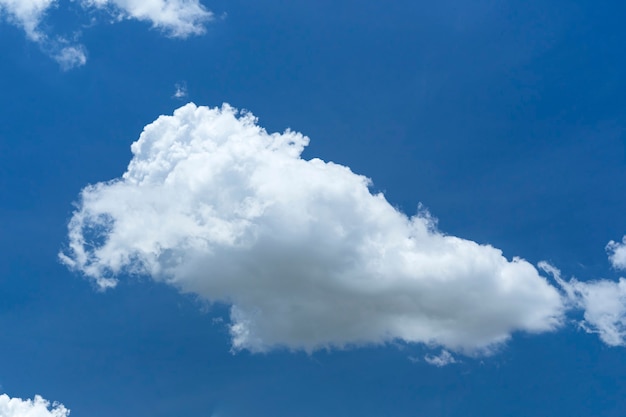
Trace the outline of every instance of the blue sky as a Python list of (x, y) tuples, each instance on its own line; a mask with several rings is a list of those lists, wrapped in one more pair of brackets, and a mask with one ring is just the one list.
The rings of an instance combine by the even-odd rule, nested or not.
[[(624, 416), (625, 391), (626, 299), (626, 249), (621, 242), (626, 230), (625, 74), (624, 5), (617, 2), (394, 2), (221, 2), (168, 0), (22, 1), (0, 0), (0, 90), (4, 99), (0, 131), (0, 394), (0, 417), (66, 417), (62, 402), (73, 416), (417, 416)], [(253, 112), (256, 122), (231, 108)]]

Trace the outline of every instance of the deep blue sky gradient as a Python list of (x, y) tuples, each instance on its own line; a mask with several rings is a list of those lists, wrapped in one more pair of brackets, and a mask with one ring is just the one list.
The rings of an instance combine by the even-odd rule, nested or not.
[[(143, 22), (101, 23), (85, 30), (82, 39), (88, 50), (87, 66), (64, 72), (11, 24), (0, 24), (0, 90), (3, 102), (0, 123), (0, 386), (12, 396), (31, 397), (37, 393), (68, 405), (75, 417), (198, 416), (233, 417), (264, 416), (392, 416), (457, 417), (624, 416), (626, 408), (626, 365), (624, 348), (609, 348), (572, 324), (556, 334), (516, 336), (496, 355), (485, 358), (458, 357), (463, 362), (440, 368), (409, 360), (432, 352), (423, 346), (405, 344), (306, 354), (281, 351), (267, 354), (229, 353), (226, 306), (211, 306), (145, 279), (123, 282), (116, 290), (100, 293), (57, 262), (74, 202), (82, 186), (120, 176), (130, 159), (130, 146), (147, 123), (185, 103), (172, 98), (176, 83), (185, 82), (192, 102), (214, 106), (226, 102), (252, 111), (269, 131), (292, 128), (312, 138), (304, 157), (318, 157), (350, 166), (355, 172), (369, 176), (392, 204), (413, 215), (420, 201), (437, 217), (444, 232), (501, 248), (507, 257), (521, 256), (534, 263), (545, 259), (582, 280), (620, 276), (609, 265), (603, 246), (626, 233), (626, 159), (624, 127), (626, 123), (626, 5), (620, 2), (513, 1), (369, 2), (202, 1), (221, 18), (208, 25), (206, 35), (183, 40), (166, 38)], [(62, 3), (46, 22), (53, 31), (71, 30), (82, 18)]]

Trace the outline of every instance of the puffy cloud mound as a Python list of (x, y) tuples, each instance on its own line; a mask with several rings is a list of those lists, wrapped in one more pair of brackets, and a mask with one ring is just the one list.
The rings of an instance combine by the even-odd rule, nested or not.
[(92, 279), (101, 288), (114, 287), (120, 274), (144, 274), (211, 301), (231, 304), (231, 329), (233, 348), (263, 351), (273, 347), (308, 350), (401, 340), (444, 346), (454, 351), (483, 352), (508, 339), (513, 331), (546, 332), (560, 326), (564, 308), (561, 295), (530, 263), (518, 258), (507, 260), (498, 249), (438, 232), (428, 214), (408, 217), (390, 205), (382, 194), (369, 193), (370, 179), (352, 172), (348, 167), (318, 159), (304, 160), (300, 155), (310, 139), (294, 131), (268, 134), (252, 115), (229, 107), (209, 108), (189, 104), (147, 126), (132, 147), (133, 158), (122, 178), (85, 187), (69, 225), (69, 247), (59, 256), (65, 264)]
[(82, 5), (110, 9), (121, 18), (131, 18), (149, 22), (156, 28), (164, 30), (173, 37), (185, 37), (205, 33), (204, 23), (212, 19), (213, 14), (209, 11), (197, 0), (83, 0)]
[(609, 259), (613, 267), (617, 269), (626, 270), (626, 236), (624, 236), (621, 242), (610, 241), (607, 245), (606, 249), (609, 255)]
[(0, 394), (0, 417), (66, 417), (70, 415), (70, 410), (66, 409), (63, 405), (56, 402), (52, 404), (38, 395), (35, 396), (33, 400), (29, 399), (23, 400), (19, 398), (12, 398), (5, 394)]
[(584, 319), (580, 324), (583, 329), (589, 333), (597, 333), (602, 341), (610, 346), (626, 346), (626, 279), (620, 278), (618, 282), (606, 280), (599, 280), (580, 282), (574, 278), (567, 282), (562, 279), (560, 271), (556, 268), (542, 261), (539, 266), (548, 273), (552, 274), (559, 284), (565, 291), (570, 302), (573, 307), (584, 310)]

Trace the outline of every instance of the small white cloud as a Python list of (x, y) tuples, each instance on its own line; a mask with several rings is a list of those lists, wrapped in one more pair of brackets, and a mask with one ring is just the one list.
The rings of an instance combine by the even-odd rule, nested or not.
[(559, 270), (545, 262), (540, 262), (539, 267), (553, 276), (566, 293), (572, 307), (584, 310), (584, 319), (580, 324), (581, 328), (590, 333), (596, 333), (604, 343), (610, 346), (626, 346), (626, 279), (620, 278), (618, 282), (606, 280), (597, 280), (585, 282), (581, 282), (573, 278), (569, 281), (563, 280)]
[(59, 257), (71, 268), (81, 272), (103, 288), (114, 287), (120, 275), (143, 274), (209, 300), (231, 304), (230, 329), (234, 348), (262, 351), (277, 347), (310, 351), (318, 348), (387, 343), (396, 340), (440, 345), (455, 351), (483, 352), (508, 339), (513, 331), (546, 332), (561, 326), (564, 307), (560, 293), (529, 263), (519, 258), (507, 260), (497, 248), (437, 232), (432, 217), (424, 212), (410, 218), (396, 209), (381, 195), (369, 192), (370, 179), (352, 172), (348, 167), (318, 159), (304, 160), (300, 155), (310, 139), (296, 132), (267, 133), (250, 113), (241, 114), (229, 106), (210, 108), (189, 104), (147, 126), (132, 147), (133, 157), (122, 178), (89, 186), (82, 190), (79, 205), (69, 224), (69, 248)]
[(172, 97), (181, 100), (187, 97), (188, 95), (187, 86), (185, 82), (180, 82), (182, 83), (176, 83), (175, 86), (175, 91)]
[(81, 45), (76, 45), (72, 46), (66, 46), (59, 49), (56, 53), (52, 54), (53, 58), (57, 61), (63, 70), (68, 70), (85, 65), (87, 61), (87, 59), (84, 47)]
[(613, 267), (617, 269), (626, 270), (626, 236), (624, 236), (621, 242), (610, 241), (606, 247), (607, 252), (609, 255), (609, 259)]
[(451, 364), (457, 363), (456, 359), (455, 359), (451, 353), (446, 350), (442, 350), (442, 352), (438, 355), (425, 355), (424, 360), (429, 364), (438, 367), (442, 367)]
[(70, 410), (66, 409), (63, 405), (56, 402), (52, 403), (44, 399), (40, 395), (35, 395), (34, 399), (30, 399), (12, 398), (5, 394), (0, 394), (0, 417), (68, 417), (70, 413)]
[(169, 36), (185, 38), (191, 35), (198, 35), (205, 32), (205, 23), (213, 19), (213, 14), (197, 0), (83, 0), (82, 4), (86, 7), (95, 7), (101, 9), (107, 9), (119, 19), (133, 19), (150, 22), (153, 27), (165, 31)]

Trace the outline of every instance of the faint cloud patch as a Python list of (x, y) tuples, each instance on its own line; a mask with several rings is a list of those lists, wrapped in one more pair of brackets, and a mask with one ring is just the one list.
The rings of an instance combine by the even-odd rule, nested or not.
[(61, 69), (65, 71), (78, 67), (82, 66), (86, 64), (87, 60), (85, 49), (82, 45), (73, 45), (71, 46), (66, 46), (59, 49), (57, 53), (51, 54), (54, 60), (60, 65)]
[(458, 363), (452, 354), (446, 350), (442, 350), (439, 355), (425, 355), (424, 358), (425, 362), (429, 364), (437, 367), (441, 367), (446, 366), (452, 364)]
[(188, 97), (188, 91), (186, 82), (175, 83), (175, 91), (171, 98), (174, 98), (180, 100), (182, 100)]

